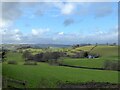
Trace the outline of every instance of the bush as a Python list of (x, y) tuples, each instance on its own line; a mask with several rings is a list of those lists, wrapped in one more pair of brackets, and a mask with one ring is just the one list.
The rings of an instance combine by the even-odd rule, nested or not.
[(79, 51), (81, 52), (76, 52), (75, 55), (70, 56), (73, 58), (84, 58), (88, 56), (88, 52), (84, 51)]
[(120, 61), (112, 61), (108, 60), (104, 62), (104, 69), (109, 70), (120, 70)]
[(33, 56), (30, 52), (26, 50), (23, 54), (23, 58), (25, 58), (25, 61), (29, 60), (33, 60)]
[(17, 64), (17, 62), (13, 60), (8, 61), (8, 64)]
[(37, 65), (37, 62), (29, 61), (28, 61), (23, 64), (25, 65)]

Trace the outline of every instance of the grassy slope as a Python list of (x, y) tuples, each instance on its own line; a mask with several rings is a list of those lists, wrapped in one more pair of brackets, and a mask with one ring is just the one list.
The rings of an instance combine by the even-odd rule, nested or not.
[[(95, 53), (99, 54), (103, 57), (107, 57), (110, 56), (108, 57), (114, 56), (118, 56), (118, 46), (108, 46), (100, 45), (102, 46), (97, 46), (97, 47), (93, 49), (91, 53)], [(82, 46), (84, 47), (76, 48), (76, 50), (84, 50), (88, 51), (94, 46)]]
[[(92, 67), (96, 68), (100, 68), (103, 67), (105, 61), (108, 60), (118, 60), (118, 47), (116, 46), (98, 46), (90, 53), (96, 53), (101, 55), (101, 57), (100, 58), (92, 59), (83, 58), (79, 59), (81, 58), (77, 59), (69, 58), (65, 58), (62, 60), (61, 61), (62, 63), (72, 65), (78, 66), (82, 66), (91, 67), (92, 69)], [(85, 50), (88, 51), (94, 46), (85, 46), (77, 48), (73, 51)]]
[(104, 60), (105, 62), (104, 58), (102, 59), (74, 59), (70, 58), (66, 58), (62, 60), (59, 61), (65, 64), (77, 66), (80, 66), (94, 68), (102, 68), (104, 64)]
[(16, 53), (10, 52), (9, 53), (8, 51), (6, 60), (8, 61), (13, 60), (19, 62), (23, 62), (25, 60), (22, 58), (22, 54), (20, 53), (14, 52)]

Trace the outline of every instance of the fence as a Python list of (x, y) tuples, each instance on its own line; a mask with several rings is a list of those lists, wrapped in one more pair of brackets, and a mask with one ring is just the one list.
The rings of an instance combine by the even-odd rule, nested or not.
[(3, 77), (2, 82), (2, 87), (5, 88), (20, 88), (24, 90), (26, 90), (27, 82), (26, 81), (18, 80), (10, 78)]

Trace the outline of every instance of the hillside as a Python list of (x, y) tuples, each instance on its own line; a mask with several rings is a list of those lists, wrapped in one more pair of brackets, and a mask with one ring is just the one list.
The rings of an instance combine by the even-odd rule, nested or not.
[[(99, 56), (105, 57), (118, 56), (118, 46), (108, 46), (104, 45), (100, 45), (96, 47), (91, 51), (91, 53), (95, 53), (101, 55)], [(88, 51), (93, 47), (95, 46), (82, 46), (84, 47), (79, 47), (75, 49), (76, 51), (83, 50)]]

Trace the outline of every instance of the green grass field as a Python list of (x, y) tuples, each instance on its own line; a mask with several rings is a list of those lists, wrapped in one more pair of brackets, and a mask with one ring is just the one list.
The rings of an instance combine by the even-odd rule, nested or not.
[[(110, 71), (94, 70), (84, 69), (80, 69), (65, 67), (55, 66), (51, 66), (47, 64), (43, 63), (40, 63), (36, 66), (26, 66), (21, 64), (23, 63), (18, 64), (20, 65), (11, 65), (3, 64), (3, 76), (5, 76), (19, 80), (26, 80), (28, 83), (28, 87), (39, 87), (40, 84), (40, 87), (42, 83), (46, 83), (46, 87), (54, 87), (58, 86), (56, 85), (57, 83), (55, 82), (61, 81), (59, 82), (66, 83), (64, 82), (68, 81), (72, 83), (77, 83), (91, 81), (93, 80), (97, 82), (103, 82), (118, 83), (118, 72), (116, 71)], [(42, 79), (45, 79), (45, 82), (42, 82)]]
[[(114, 61), (118, 60), (118, 47), (116, 46), (97, 46), (96, 48), (91, 51), (91, 53), (96, 53), (100, 55), (100, 57), (98, 58), (89, 59), (87, 58), (80, 58), (76, 59), (72, 58), (64, 58), (60, 60), (61, 63), (75, 66), (81, 66), (93, 68), (103, 68), (104, 66), (104, 62), (108, 60)], [(89, 51), (93, 46), (82, 46), (84, 47), (80, 47), (72, 50), (72, 51), (77, 52), (81, 50)]]
[[(108, 46), (100, 45), (98, 46), (91, 51), (91, 53), (96, 53), (103, 57), (110, 57), (110, 58), (114, 56), (118, 57), (118, 46)], [(94, 46), (85, 46), (77, 48), (74, 50), (83, 50), (88, 51)]]
[[(50, 65), (46, 63), (43, 63), (39, 62), (38, 65), (22, 65), (24, 64), (24, 60), (21, 53), (16, 53), (11, 52), (7, 53), (7, 58), (6, 62), (3, 63), (3, 76), (4, 76), (19, 80), (25, 80), (28, 82), (27, 87), (30, 88), (50, 87), (57, 87), (58, 83), (58, 82), (63, 83), (72, 82), (70, 83), (75, 83), (86, 82), (94, 80), (96, 82), (105, 82), (114, 83), (118, 83), (118, 74), (120, 74), (120, 72), (116, 71), (104, 70), (93, 70), (89, 69), (75, 68), (60, 66), (56, 66)], [(110, 50), (108, 49), (107, 54), (106, 53), (103, 55), (105, 56), (98, 59), (77, 59), (65, 58), (61, 61), (64, 63), (72, 65), (85, 66), (90, 67), (94, 67), (101, 68), (105, 60), (118, 60), (117, 57), (116, 51), (116, 47), (111, 48), (109, 46)], [(7, 60), (8, 62), (10, 60), (15, 60), (19, 63), (17, 65), (13, 65), (7, 64)], [(101, 47), (97, 49), (99, 53), (102, 52), (101, 54), (103, 54), (103, 52), (106, 52), (106, 49), (102, 49), (104, 48), (100, 46)], [(110, 51), (111, 50), (112, 50), (112, 52)], [(110, 52), (110, 56), (109, 54)]]
[(103, 58), (99, 58), (97, 59), (98, 58), (93, 59), (89, 59), (85, 58), (86, 59), (78, 59), (80, 58), (77, 59), (69, 58), (65, 58), (59, 61), (64, 64), (76, 66), (80, 66), (92, 68), (102, 68), (104, 65), (105, 60), (108, 60)]
[(12, 52), (8, 52), (7, 55), (6, 61), (10, 61), (13, 60), (19, 62), (24, 62), (24, 60), (22, 56), (22, 53)]

